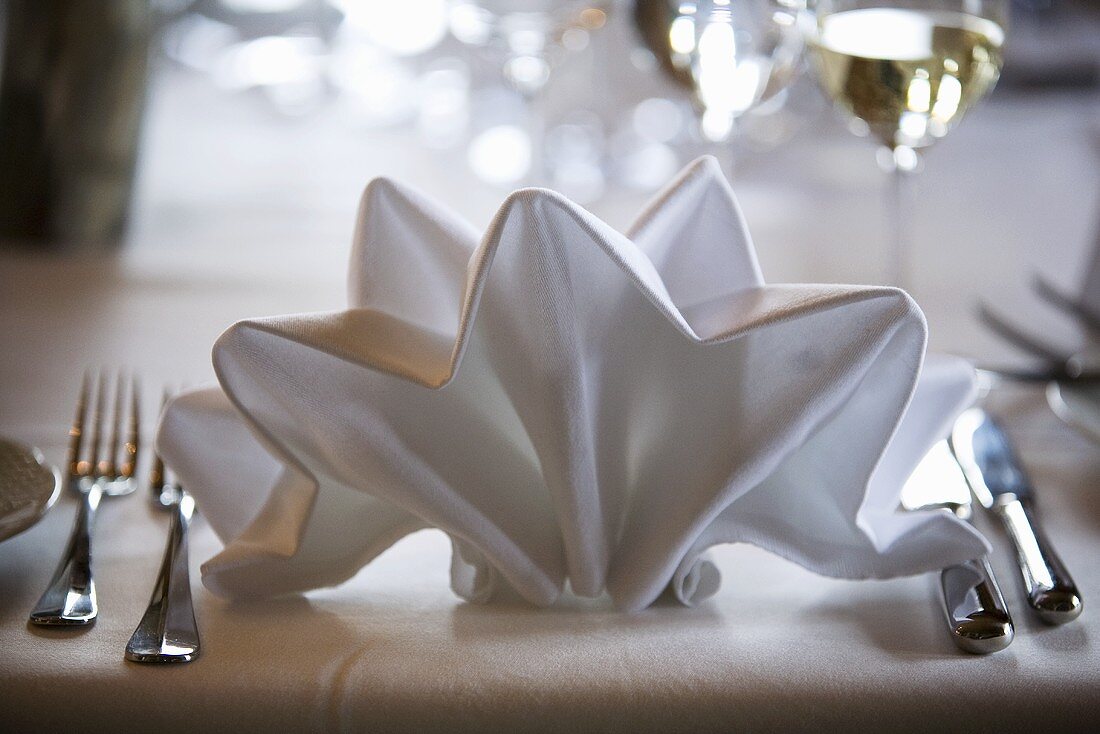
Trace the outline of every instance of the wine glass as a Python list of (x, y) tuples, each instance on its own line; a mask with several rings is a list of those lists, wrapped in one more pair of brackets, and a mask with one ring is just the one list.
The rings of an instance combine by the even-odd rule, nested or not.
[(737, 119), (776, 96), (790, 84), (798, 68), (803, 41), (796, 25), (796, 15), (804, 6), (803, 0), (639, 0), (635, 7), (635, 22), (645, 43), (656, 56), (670, 78), (691, 91), (693, 100), (700, 114), (700, 133), (710, 142), (724, 142), (731, 136)]
[(589, 44), (590, 36), (604, 27), (616, 0), (449, 0), (450, 28), (453, 35), (464, 44), (482, 49), (485, 56), (499, 65), (506, 84), (518, 94), (522, 104), (525, 130), (515, 129), (515, 149), (526, 151), (527, 161), (515, 170), (525, 169), (521, 176), (531, 185), (542, 183), (545, 175), (543, 158), (545, 142), (543, 111), (539, 109), (543, 92), (550, 79), (552, 68), (564, 55), (584, 50)]
[(890, 279), (894, 285), (905, 288), (908, 284), (908, 234), (906, 216), (908, 178), (921, 164), (920, 151), (948, 133), (978, 101), (992, 89), (1000, 74), (1009, 0), (817, 0), (808, 45), (823, 89), (849, 118), (853, 131), (874, 137), (883, 147), (878, 161), (893, 174), (893, 246)]

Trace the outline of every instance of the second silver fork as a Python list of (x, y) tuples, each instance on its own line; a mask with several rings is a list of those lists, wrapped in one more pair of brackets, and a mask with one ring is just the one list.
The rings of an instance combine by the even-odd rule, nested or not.
[[(67, 547), (48, 587), (28, 619), (34, 625), (76, 627), (94, 623), (98, 609), (92, 566), (92, 533), (96, 512), (103, 495), (116, 496), (132, 493), (136, 487), (135, 474), (139, 451), (140, 416), (140, 395), (136, 377), (129, 381), (129, 410), (125, 409), (126, 380), (120, 372), (116, 381), (112, 429), (105, 450), (103, 442), (107, 403), (108, 381), (106, 374), (101, 372), (96, 384), (93, 413), (90, 423), (87, 419), (93, 381), (90, 373), (85, 374), (70, 437), (66, 482), (69, 489), (81, 495), (81, 502)], [(90, 448), (85, 449), (85, 431), (90, 427), (91, 434)], [(125, 441), (120, 447), (124, 419), (128, 423)]]
[[(188, 531), (194, 511), (194, 501), (178, 483), (169, 481), (164, 464), (158, 452), (154, 452), (154, 456), (149, 488), (154, 506), (172, 512), (168, 538), (161, 566), (147, 609), (127, 644), (125, 660), (142, 663), (177, 663), (191, 661), (200, 654), (200, 643), (190, 588), (188, 548)], [(167, 393), (161, 407), (167, 402)]]

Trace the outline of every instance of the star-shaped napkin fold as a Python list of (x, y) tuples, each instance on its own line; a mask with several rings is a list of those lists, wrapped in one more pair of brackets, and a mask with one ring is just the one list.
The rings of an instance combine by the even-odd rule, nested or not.
[(188, 392), (171, 402), (162, 420), (157, 444), (227, 546), (203, 566), (203, 582), (219, 595), (250, 598), (338, 584), (406, 534), (428, 526), (444, 530), (453, 540), (452, 586), (463, 598), (485, 601), (505, 584), (536, 605), (552, 605), (566, 586), (581, 596), (609, 595), (623, 610), (643, 609), (668, 587), (687, 604), (715, 591), (719, 575), (703, 554), (715, 543), (753, 542), (819, 573), (855, 579), (913, 574), (979, 556), (989, 548), (980, 534), (944, 510), (902, 514), (897, 499), (904, 479), (972, 395), (972, 370), (949, 358), (924, 363), (926, 328), (921, 311), (902, 290), (875, 287), (765, 284), (735, 198), (713, 158), (692, 163), (645, 211), (625, 236), (552, 190), (523, 189), (508, 197), (484, 234), (416, 192), (382, 178), (371, 182), (363, 195), (350, 269), (347, 310), (244, 320), (227, 329), (213, 349), (219, 387)]

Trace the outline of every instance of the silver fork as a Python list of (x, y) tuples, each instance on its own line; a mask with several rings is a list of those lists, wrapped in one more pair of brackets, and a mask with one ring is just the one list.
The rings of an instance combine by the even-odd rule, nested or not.
[[(111, 434), (104, 451), (103, 432), (106, 415), (108, 380), (106, 373), (101, 372), (96, 383), (94, 406), (91, 421), (87, 419), (93, 381), (90, 373), (85, 374), (73, 424), (70, 430), (66, 485), (82, 498), (67, 547), (48, 587), (39, 600), (29, 619), (31, 624), (49, 626), (84, 626), (94, 622), (98, 612), (95, 585), (92, 570), (92, 533), (96, 512), (103, 495), (116, 496), (132, 493), (136, 486), (134, 475), (139, 453), (140, 407), (139, 385), (135, 377), (130, 380), (129, 411), (125, 410), (126, 379), (121, 373), (117, 376)], [(128, 415), (127, 435), (120, 454), (120, 444), (124, 415)], [(84, 436), (89, 427), (91, 432), (90, 447), (85, 451)]]
[[(188, 552), (188, 530), (194, 511), (194, 501), (177, 482), (169, 482), (163, 460), (156, 452), (150, 477), (151, 500), (156, 507), (172, 512), (168, 539), (161, 566), (148, 607), (126, 646), (125, 659), (135, 662), (148, 663), (188, 662), (199, 655), (200, 645), (190, 588)], [(166, 393), (161, 407), (168, 401)]]

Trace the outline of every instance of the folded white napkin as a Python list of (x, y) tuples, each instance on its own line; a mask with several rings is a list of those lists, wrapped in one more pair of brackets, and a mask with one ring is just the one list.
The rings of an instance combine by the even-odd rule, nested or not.
[(965, 363), (944, 358), (921, 373), (927, 331), (922, 314), (908, 295), (894, 288), (764, 284), (740, 210), (715, 161), (696, 161), (648, 206), (626, 236), (553, 191), (526, 188), (509, 195), (484, 235), (416, 192), (382, 178), (371, 182), (363, 197), (351, 265), (348, 310), (243, 320), (217, 341), (212, 355), (221, 388), (192, 391), (172, 401), (162, 421), (157, 444), (227, 546), (203, 566), (203, 582), (218, 595), (248, 598), (339, 584), (397, 540), (420, 527), (439, 527), (453, 539), (452, 588), (465, 598), (482, 602), (506, 585), (534, 604), (551, 605), (568, 584), (575, 595), (598, 596), (606, 590), (620, 609), (643, 609), (667, 587), (689, 604), (715, 591), (719, 574), (702, 556), (711, 544), (752, 542), (823, 574), (850, 578), (887, 577), (934, 569), (986, 553), (985, 539), (945, 510), (902, 514), (897, 501), (903, 481), (972, 395), (972, 372)]

